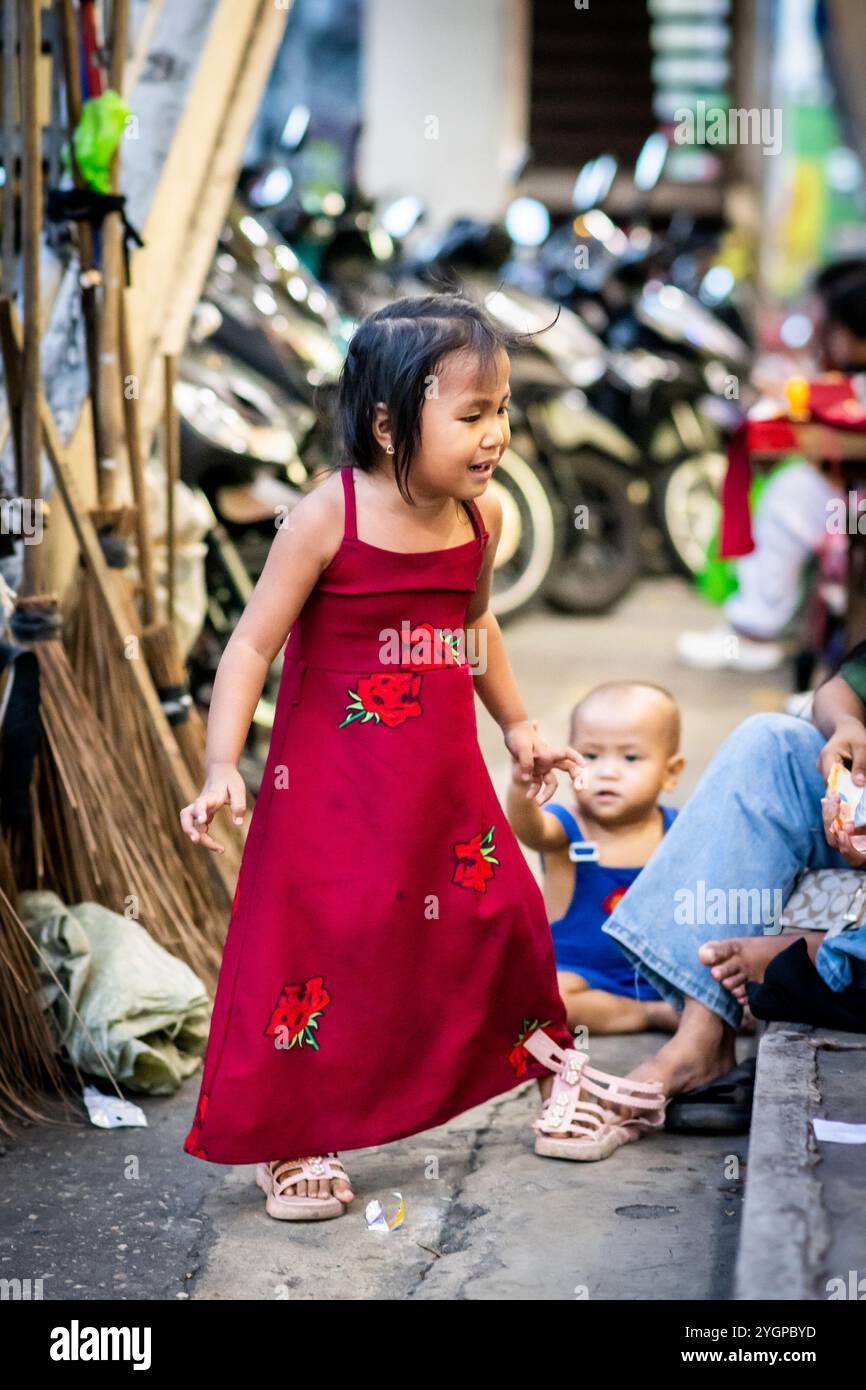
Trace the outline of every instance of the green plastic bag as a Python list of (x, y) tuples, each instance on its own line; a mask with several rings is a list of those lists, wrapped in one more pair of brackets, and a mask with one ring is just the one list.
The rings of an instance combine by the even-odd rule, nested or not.
[[(694, 578), (699, 592), (712, 603), (721, 605), (739, 588), (736, 573), (736, 558), (722, 560), (718, 556), (719, 537), (721, 518), (710, 540), (704, 565)], [(769, 480), (790, 464), (803, 461), (799, 456), (791, 455), (784, 458), (770, 470), (755, 475), (750, 485), (748, 497), (750, 516), (754, 518), (757, 514), (760, 498)]]
[(73, 135), (75, 159), (87, 184), (97, 191), (106, 194), (111, 193), (110, 164), (119, 144), (126, 123), (132, 111), (117, 91), (108, 89), (99, 97), (90, 99), (84, 103), (81, 118)]

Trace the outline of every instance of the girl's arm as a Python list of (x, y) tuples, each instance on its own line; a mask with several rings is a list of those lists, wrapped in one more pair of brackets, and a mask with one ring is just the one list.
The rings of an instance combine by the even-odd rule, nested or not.
[(222, 655), (216, 673), (207, 724), (205, 783), (198, 798), (180, 812), (181, 825), (192, 840), (220, 853), (223, 847), (211, 838), (206, 830), (217, 809), (228, 802), (237, 823), (242, 822), (245, 806), (245, 789), (237, 765), (270, 667), (315, 584), (339, 546), (343, 528), (342, 489), (338, 478), (335, 486), (323, 485), (304, 497), (278, 528), (261, 575)]
[[(484, 705), (503, 731), (506, 745), (520, 767), (520, 775), (530, 794), (535, 795), (539, 805), (548, 800), (557, 787), (552, 768), (562, 766), (579, 786), (578, 768), (584, 761), (573, 748), (550, 749), (540, 738), (524, 707), (507, 655), (498, 622), (489, 605), (495, 554), (501, 533), (502, 519), (501, 507), (494, 496), (485, 496), (480, 503), (489, 538), (475, 593), (466, 611), (467, 650), (475, 655), (477, 663), (475, 674), (476, 689)], [(469, 640), (469, 628), (475, 633), (472, 645)]]

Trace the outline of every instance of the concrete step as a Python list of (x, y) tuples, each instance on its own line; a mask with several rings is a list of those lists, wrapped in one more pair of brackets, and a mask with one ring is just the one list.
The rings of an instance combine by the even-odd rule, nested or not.
[(866, 1147), (816, 1141), (811, 1122), (815, 1116), (866, 1124), (866, 1035), (823, 1029), (800, 1024), (770, 1023), (760, 1037), (744, 1208), (735, 1276), (735, 1298), (745, 1300), (821, 1301), (833, 1297), (857, 1297), (858, 1280), (864, 1279), (859, 1298), (866, 1297), (866, 1209), (862, 1199)]

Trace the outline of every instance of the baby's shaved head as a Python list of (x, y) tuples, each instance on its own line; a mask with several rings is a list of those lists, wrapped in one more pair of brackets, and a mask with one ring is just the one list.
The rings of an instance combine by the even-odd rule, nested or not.
[(581, 716), (612, 712), (634, 724), (652, 728), (655, 735), (664, 741), (667, 755), (678, 753), (681, 732), (679, 707), (671, 692), (661, 685), (646, 681), (621, 680), (607, 682), (593, 688), (574, 707), (571, 718), (571, 741), (576, 742)]

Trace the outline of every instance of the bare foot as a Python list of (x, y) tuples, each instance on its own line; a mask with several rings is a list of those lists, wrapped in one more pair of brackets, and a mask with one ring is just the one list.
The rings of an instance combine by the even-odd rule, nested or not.
[[(305, 1180), (298, 1183), (291, 1189), (292, 1195), (327, 1198), (333, 1194), (342, 1202), (347, 1205), (354, 1199), (354, 1194), (350, 1185), (344, 1178)], [(297, 1163), (301, 1160), (279, 1160), (269, 1164), (272, 1170), (278, 1167), (280, 1163), (288, 1161)]]
[(667, 1098), (718, 1079), (736, 1066), (735, 1030), (718, 1016), (694, 999), (687, 997), (677, 1033), (648, 1061), (639, 1065), (628, 1076), (634, 1080), (660, 1080)]
[(679, 1017), (675, 1009), (665, 1001), (648, 1001), (645, 1006), (647, 1010), (648, 1029), (675, 1033), (679, 1024)]
[(767, 966), (773, 958), (804, 934), (800, 933), (781, 933), (773, 936), (763, 935), (707, 941), (698, 949), (698, 956), (703, 964), (710, 967), (712, 976), (732, 993), (741, 1005), (746, 1005), (748, 1001), (745, 985), (747, 981), (762, 983)]
[[(708, 1083), (728, 1073), (736, 1066), (735, 1030), (720, 1017), (694, 999), (686, 997), (677, 1031), (650, 1060), (640, 1064), (626, 1075), (627, 1080), (660, 1082), (662, 1092), (666, 1098)], [(582, 1093), (580, 1098), (594, 1104), (602, 1104), (623, 1120), (647, 1114), (645, 1110), (619, 1105), (607, 1105), (596, 1096)], [(552, 1086), (552, 1078), (544, 1078), (539, 1084), (543, 1095), (547, 1094)], [(565, 1137), (558, 1132), (552, 1137)]]

